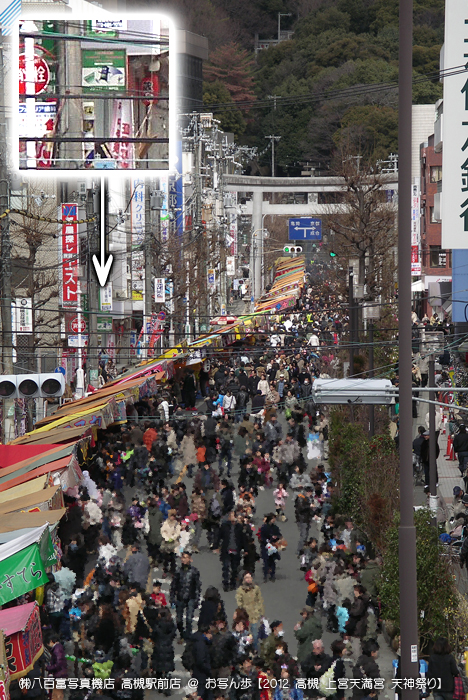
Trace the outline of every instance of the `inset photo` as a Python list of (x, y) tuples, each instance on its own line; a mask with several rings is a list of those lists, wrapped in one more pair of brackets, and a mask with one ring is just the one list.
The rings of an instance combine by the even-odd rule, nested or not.
[(39, 20), (27, 19), (19, 21), (18, 63), (19, 67), (18, 105), (19, 116), (17, 129), (20, 170), (168, 170), (170, 166), (170, 86), (169, 73), (171, 21), (156, 14), (153, 19), (67, 19)]

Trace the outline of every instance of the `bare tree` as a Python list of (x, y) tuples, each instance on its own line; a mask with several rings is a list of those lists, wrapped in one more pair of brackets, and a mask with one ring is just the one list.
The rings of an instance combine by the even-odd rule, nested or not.
[(396, 208), (393, 202), (387, 201), (387, 192), (385, 186), (388, 176), (379, 172), (375, 166), (363, 163), (360, 156), (342, 152), (340, 167), (336, 169), (336, 175), (342, 179), (343, 184), (339, 202), (328, 204), (328, 212), (324, 218), (325, 226), (330, 230), (333, 240), (333, 245), (341, 258), (348, 259), (357, 258), (359, 262), (359, 283), (367, 286), (367, 296), (373, 300), (380, 294), (385, 294), (394, 278), (395, 264), (394, 250), (396, 245)]

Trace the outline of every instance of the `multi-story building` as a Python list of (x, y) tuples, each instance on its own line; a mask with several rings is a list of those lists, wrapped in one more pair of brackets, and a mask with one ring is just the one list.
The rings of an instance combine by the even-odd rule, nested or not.
[(421, 312), (430, 314), (435, 310), (440, 314), (440, 307), (444, 307), (451, 290), (452, 272), (452, 251), (443, 249), (441, 245), (441, 223), (440, 216), (437, 210), (437, 194), (440, 190), (442, 179), (442, 154), (440, 150), (436, 150), (434, 133), (426, 141), (420, 145), (420, 162), (421, 166), (420, 183), (421, 211), (420, 226), (421, 240), (422, 280), (426, 292), (422, 298)]

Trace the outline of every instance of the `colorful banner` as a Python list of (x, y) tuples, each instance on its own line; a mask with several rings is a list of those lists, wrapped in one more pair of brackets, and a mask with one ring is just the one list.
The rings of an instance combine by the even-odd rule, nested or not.
[(145, 257), (144, 253), (145, 233), (145, 181), (141, 176), (132, 177), (131, 184), (131, 219), (132, 241), (131, 271), (132, 279), (132, 297), (133, 301), (143, 301), (144, 284), (145, 274)]
[(62, 232), (61, 239), (61, 303), (63, 307), (76, 307), (78, 304), (78, 224), (74, 222), (78, 221), (78, 205), (75, 203), (61, 205)]

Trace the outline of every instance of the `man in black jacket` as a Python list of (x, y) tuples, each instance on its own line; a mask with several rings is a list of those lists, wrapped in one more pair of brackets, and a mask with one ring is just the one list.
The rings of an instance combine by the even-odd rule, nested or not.
[(252, 413), (258, 413), (263, 409), (265, 405), (266, 397), (262, 394), (260, 390), (257, 390), (255, 395), (253, 396), (252, 403)]
[(246, 388), (242, 385), (241, 385), (238, 393), (236, 399), (236, 422), (241, 422), (246, 412), (246, 409), (249, 398)]
[[(180, 641), (191, 637), (194, 612), (199, 603), (201, 584), (199, 570), (193, 566), (190, 554), (187, 552), (183, 552), (181, 558), (181, 565), (174, 575), (171, 583), (170, 592), (170, 602), (176, 606), (177, 626), (180, 636)], [(185, 612), (185, 622), (186, 626), (184, 632), (184, 610)]]
[[(332, 663), (332, 658), (325, 653), (322, 640), (314, 640), (312, 643), (312, 652), (301, 665), (303, 675), (309, 679), (319, 678), (328, 670)], [(310, 689), (306, 694), (310, 697), (316, 697), (320, 695), (320, 691), (317, 689)]]
[(260, 380), (258, 375), (257, 374), (254, 370), (252, 370), (248, 378), (248, 386), (249, 392), (252, 397), (256, 397), (255, 396), (257, 392), (257, 387)]
[(215, 545), (215, 549), (219, 551), (222, 565), (223, 587), (224, 591), (234, 590), (236, 586), (238, 570), (240, 565), (241, 555), (243, 548), (243, 529), (241, 524), (236, 519), (234, 511), (231, 511), (228, 516), (219, 529), (218, 536)]
[(235, 661), (237, 646), (237, 641), (233, 634), (229, 630), (225, 619), (216, 620), (212, 628), (214, 632), (212, 639), (212, 644), (210, 650), (210, 654), (213, 677), (220, 678), (226, 678), (230, 676), (230, 671), (231, 667)]
[(210, 700), (213, 695), (211, 689), (206, 687), (207, 678), (211, 676), (211, 669), (210, 648), (212, 635), (207, 626), (202, 626), (199, 631), (190, 636), (190, 641), (192, 645), (193, 661), (192, 677), (198, 681), (197, 695), (204, 700)]

